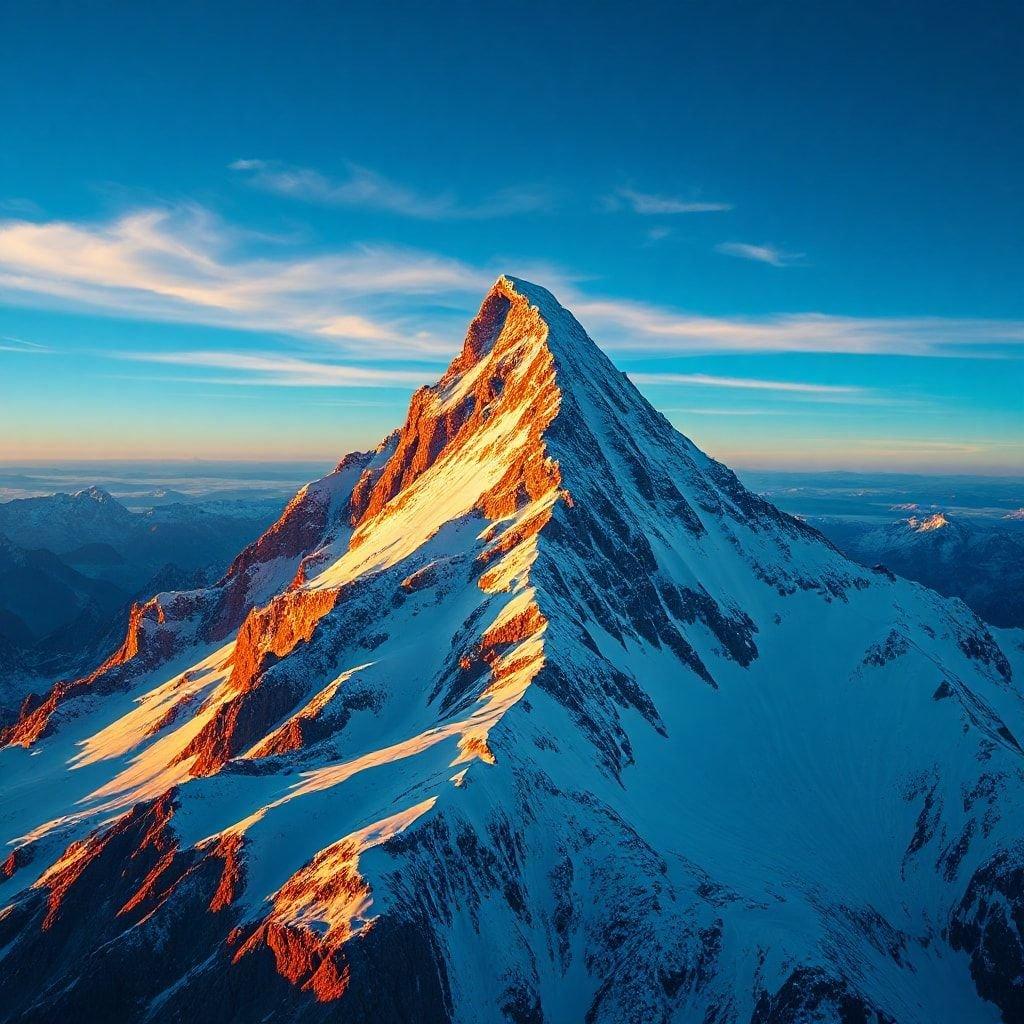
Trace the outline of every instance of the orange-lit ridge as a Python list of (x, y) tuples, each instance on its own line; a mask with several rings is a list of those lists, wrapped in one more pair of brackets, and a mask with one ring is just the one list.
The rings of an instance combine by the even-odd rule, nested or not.
[[(372, 458), (352, 457), (338, 467), (354, 477), (344, 513), (347, 530), (331, 523), (332, 503), (314, 487), (301, 490), (274, 526), (237, 558), (214, 591), (157, 598), (133, 608), (124, 644), (91, 675), (59, 685), (0, 734), (2, 742), (30, 747), (47, 734), (59, 709), (84, 694), (119, 686), (123, 669), (146, 653), (146, 668), (168, 662), (192, 643), (222, 638), (233, 619), (238, 633), (210, 658), (142, 696), (140, 706), (86, 739), (76, 763), (82, 767), (129, 755), (133, 764), (85, 798), (86, 809), (44, 824), (7, 858), (8, 874), (27, 862), (30, 849), (59, 835), (62, 829), (146, 800), (112, 826), (102, 824), (73, 844), (35, 882), (49, 892), (45, 929), (54, 926), (68, 893), (137, 814), (150, 820), (131, 858), (146, 858), (147, 871), (118, 911), (123, 916), (166, 900), (198, 853), (223, 865), (207, 906), (212, 914), (230, 909), (246, 886), (246, 829), (276, 806), (341, 783), (356, 773), (412, 757), (439, 744), (455, 743), (451, 765), (496, 761), (486, 737), (507, 708), (519, 700), (542, 665), (545, 622), (528, 579), (537, 541), (555, 502), (565, 500), (557, 464), (546, 453), (543, 435), (560, 404), (552, 354), (544, 343), (548, 327), (535, 309), (502, 278), (470, 327), (462, 352), (437, 384), (414, 393), (406, 423)], [(364, 666), (355, 666), (296, 708), (295, 694), (277, 685), (270, 669), (312, 639), (323, 620), (356, 595), (362, 579), (408, 559), (443, 523), (475, 513), (483, 518), (473, 569), (479, 589), (499, 598), (497, 615), (466, 640), (455, 667), (477, 699), (461, 716), (363, 757), (313, 772), (284, 795), (184, 856), (173, 833), (175, 785), (218, 773), (235, 758), (254, 762), (302, 750), (308, 734), (331, 735), (325, 713)], [(262, 945), (271, 949), (280, 975), (324, 1001), (342, 997), (350, 977), (342, 947), (370, 925), (371, 890), (358, 873), (360, 851), (385, 842), (432, 808), (435, 795), (323, 848), (273, 894), (272, 911), (255, 927), (232, 930), (236, 963)], [(271, 565), (286, 562), (287, 585), (262, 605), (248, 606)], [(445, 566), (435, 561), (402, 576), (399, 589), (411, 594), (444, 577)], [(316, 551), (337, 544), (333, 563)], [(204, 620), (198, 635), (181, 623)]]

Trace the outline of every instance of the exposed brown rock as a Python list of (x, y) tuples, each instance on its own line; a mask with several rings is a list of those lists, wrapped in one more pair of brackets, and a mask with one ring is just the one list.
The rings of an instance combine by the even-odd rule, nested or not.
[(0, 878), (9, 879), (21, 868), (31, 862), (34, 856), (34, 848), (29, 844), (16, 847), (0, 865)]
[(484, 646), (490, 647), (517, 643), (537, 633), (546, 625), (546, 621), (536, 604), (530, 603), (524, 610), (500, 623), (500, 625), (490, 627), (484, 634), (481, 641)]
[[(514, 410), (529, 433), (499, 482), (479, 500), (482, 513), (490, 518), (504, 518), (559, 484), (558, 465), (547, 458), (542, 434), (557, 412), (560, 394), (556, 383), (553, 357), (545, 345), (523, 345), (524, 337), (546, 337), (547, 326), (537, 312), (502, 279), (492, 290), (468, 332), (461, 353), (436, 385), (419, 389), (412, 397), (406, 422), (400, 431), (393, 454), (380, 469), (366, 471), (354, 489), (350, 504), (350, 521), (355, 528), (368, 521), (397, 499), (393, 511), (401, 507), (403, 492), (436, 462), (458, 451), (485, 426), (488, 420)], [(457, 402), (448, 396), (486, 353), (489, 373), (481, 373)], [(364, 536), (357, 532), (351, 541), (356, 547)]]
[(261, 673), (272, 662), (290, 653), (298, 644), (308, 642), (317, 624), (334, 606), (338, 598), (338, 590), (287, 590), (263, 608), (251, 610), (238, 634), (229, 685), (236, 695), (220, 707), (214, 716), (181, 752), (179, 762), (195, 756), (191, 771), (196, 775), (214, 774), (224, 763), (261, 738), (287, 709), (281, 706), (277, 695), (268, 695), (260, 686)]
[[(350, 981), (350, 973), (343, 946), (352, 935), (347, 908), (358, 908), (369, 896), (369, 889), (357, 870), (358, 846), (343, 842), (320, 852), (313, 861), (290, 878), (274, 897), (274, 911), (239, 947), (233, 958), (235, 963), (265, 946), (272, 952), (278, 973), (302, 990), (309, 991), (321, 1002), (337, 1000), (344, 995)], [(339, 909), (341, 920), (329, 920), (317, 932), (300, 922), (303, 910), (310, 906)]]
[(120, 647), (92, 672), (75, 680), (64, 680), (55, 684), (41, 703), (26, 702), (18, 719), (9, 727), (0, 731), (0, 746), (12, 745), (31, 746), (46, 732), (53, 714), (65, 700), (95, 687), (106, 693), (108, 688), (102, 685), (119, 668), (140, 657), (148, 664), (154, 664), (169, 657), (173, 653), (175, 641), (173, 629), (163, 629), (167, 622), (167, 616), (159, 598), (155, 597), (145, 602), (132, 604), (125, 638)]
[(47, 889), (47, 912), (42, 925), (45, 931), (54, 925), (68, 895), (79, 881), (91, 870), (103, 875), (101, 861), (107, 853), (112, 854), (108, 859), (119, 865), (126, 857), (148, 866), (141, 883), (134, 891), (129, 890), (118, 915), (138, 909), (144, 903), (159, 903), (171, 889), (176, 878), (164, 879), (174, 860), (177, 849), (177, 842), (169, 825), (173, 812), (173, 798), (170, 791), (155, 801), (139, 804), (106, 830), (94, 832), (85, 839), (71, 843), (64, 854), (36, 883), (36, 887)]
[(216, 913), (232, 904), (244, 886), (245, 876), (241, 855), (244, 845), (244, 836), (238, 833), (229, 833), (218, 840), (214, 848), (214, 855), (223, 860), (223, 870), (215, 893), (209, 905), (209, 909)]

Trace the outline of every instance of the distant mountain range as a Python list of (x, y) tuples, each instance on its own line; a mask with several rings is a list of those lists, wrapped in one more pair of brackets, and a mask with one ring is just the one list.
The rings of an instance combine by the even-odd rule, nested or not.
[(319, 477), (329, 468), (329, 460), (308, 462), (296, 461), (283, 462), (262, 459), (258, 461), (148, 460), (117, 461), (111, 460), (60, 462), (46, 465), (0, 465), (0, 501), (76, 492), (96, 487), (109, 493), (130, 510), (137, 511), (169, 504), (188, 504), (214, 500), (251, 502), (256, 501), (274, 501), (281, 507), (303, 481)]
[(118, 644), (124, 618), (133, 600), (145, 599), (162, 590), (183, 589), (218, 578), (240, 547), (264, 530), (280, 511), (279, 503), (218, 501), (177, 504), (135, 513), (97, 486), (74, 493), (19, 499), (0, 504), (0, 678), (0, 707), (7, 706), (37, 679), (75, 673)]
[(880, 563), (904, 577), (930, 586), (946, 596), (958, 597), (990, 623), (1000, 626), (1024, 626), (1024, 477), (921, 476), (923, 475), (748, 471), (743, 479), (758, 492), (822, 531), (845, 552), (869, 567)]
[(95, 486), (73, 494), (59, 493), (46, 497), (19, 499), (0, 504), (0, 533), (22, 548), (42, 548), (64, 553), (87, 543), (112, 543), (134, 532), (138, 518), (105, 491)]
[(176, 561), (186, 567), (228, 560), (238, 549), (240, 538), (251, 535), (254, 524), (268, 524), (280, 511), (281, 503), (274, 501), (211, 501), (169, 504), (134, 513), (100, 487), (91, 487), (72, 494), (59, 493), (50, 496), (19, 499), (0, 504), (0, 534), (23, 549), (45, 548), (62, 556), (91, 545), (108, 545), (126, 562), (154, 569), (165, 562), (169, 550), (177, 553)]
[(810, 520), (841, 548), (863, 564), (870, 566), (881, 563), (898, 574), (922, 583), (947, 596), (960, 598), (984, 619), (997, 626), (1024, 626), (1024, 525), (1017, 520), (1006, 522), (964, 518), (939, 512), (915, 515), (883, 525), (855, 520), (824, 518)]

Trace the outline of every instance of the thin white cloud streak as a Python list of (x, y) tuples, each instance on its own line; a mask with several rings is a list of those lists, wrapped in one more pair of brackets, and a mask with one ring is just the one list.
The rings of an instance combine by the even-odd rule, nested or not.
[(6, 351), (27, 354), (49, 354), (52, 350), (46, 346), (37, 343), (14, 337), (10, 337), (0, 336), (0, 351)]
[(933, 441), (917, 438), (887, 438), (838, 436), (813, 438), (802, 435), (788, 439), (779, 439), (760, 445), (720, 445), (717, 456), (728, 459), (733, 467), (745, 465), (762, 469), (771, 467), (801, 470), (816, 469), (873, 469), (894, 472), (920, 473), (926, 469), (947, 472), (988, 473), (1019, 475), (1019, 466), (1008, 460), (1002, 445), (984, 440), (959, 442)]
[(677, 197), (657, 195), (623, 187), (616, 190), (613, 196), (608, 197), (608, 206), (614, 210), (624, 203), (635, 213), (642, 216), (676, 215), (715, 212), (725, 212), (733, 209), (732, 203), (689, 201)]
[(429, 196), (395, 182), (372, 170), (354, 163), (347, 163), (347, 176), (342, 179), (331, 178), (314, 169), (294, 166), (276, 161), (241, 159), (231, 163), (230, 169), (243, 173), (250, 185), (263, 191), (302, 201), (324, 205), (371, 209), (422, 220), (465, 219), (491, 219), (537, 212), (552, 208), (551, 192), (541, 188), (525, 186), (501, 190), (476, 203), (462, 202), (452, 191)]
[(857, 395), (865, 393), (865, 389), (853, 386), (823, 385), (823, 384), (711, 375), (700, 373), (687, 374), (677, 373), (630, 373), (630, 377), (637, 385), (688, 385), (707, 386), (719, 388), (834, 395)]
[(793, 410), (786, 408), (738, 408), (716, 407), (659, 407), (659, 411), (665, 414), (684, 414), (696, 416), (725, 416), (732, 417), (737, 416), (742, 417), (772, 415), (793, 415)]
[(834, 444), (839, 443), (854, 446), (868, 446), (877, 451), (957, 453), (968, 454), (985, 452), (1006, 447), (1017, 448), (1014, 444), (999, 441), (984, 439), (968, 441), (948, 441), (913, 438), (870, 438), (860, 439), (854, 438), (812, 437), (805, 440), (813, 443)]
[(37, 217), (43, 214), (42, 208), (32, 200), (22, 197), (9, 197), (0, 200), (0, 212), (21, 217)]
[(12, 338), (8, 335), (0, 336), (0, 341), (5, 341), (12, 345), (21, 345), (26, 348), (32, 348), (41, 351), (45, 351), (46, 346), (41, 344), (37, 341), (28, 341), (24, 338)]
[(565, 296), (574, 312), (595, 339), (613, 351), (664, 355), (772, 352), (814, 352), (871, 355), (948, 356), (964, 355), (973, 357), (1003, 354), (1000, 350), (1024, 344), (1024, 321), (917, 317), (905, 318), (858, 318), (815, 313), (778, 314), (759, 318), (717, 317), (674, 311), (669, 308), (627, 300), (591, 298), (579, 292)]
[(277, 354), (260, 354), (218, 351), (139, 352), (118, 351), (109, 353), (110, 358), (133, 362), (205, 369), (232, 370), (247, 376), (222, 378), (199, 378), (205, 383), (260, 384), (295, 387), (415, 388), (425, 383), (430, 376), (429, 371), (403, 370), (330, 363)]
[(928, 471), (1019, 475), (1019, 467), (1005, 460), (1000, 451), (980, 444), (950, 447), (900, 441), (896, 446), (881, 445), (874, 440), (843, 437), (820, 439), (818, 443), (809, 443), (801, 438), (779, 439), (760, 445), (722, 443), (716, 446), (715, 455), (738, 469), (836, 470), (901, 472), (918, 473)]
[(715, 251), (722, 254), (751, 261), (760, 262), (775, 267), (780, 268), (793, 265), (804, 257), (804, 253), (790, 253), (767, 244), (758, 245), (754, 244), (737, 242), (722, 242), (715, 247)]
[(827, 404), (836, 406), (881, 407), (891, 411), (896, 408), (925, 407), (929, 404), (919, 398), (899, 396), (862, 387), (773, 380), (757, 378), (741, 378), (698, 373), (692, 374), (668, 373), (630, 373), (630, 378), (639, 386), (661, 386), (689, 388), (737, 389), (743, 391), (755, 391), (785, 403), (786, 410), (792, 410), (795, 403), (812, 403), (817, 407)]
[(665, 226), (657, 226), (648, 230), (646, 234), (646, 240), (650, 245), (664, 240), (672, 235), (672, 228)]

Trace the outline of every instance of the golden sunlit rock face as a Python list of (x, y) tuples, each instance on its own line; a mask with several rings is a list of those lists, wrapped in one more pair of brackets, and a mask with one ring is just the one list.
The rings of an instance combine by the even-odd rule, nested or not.
[[(558, 484), (557, 467), (546, 458), (542, 434), (557, 413), (559, 397), (551, 354), (544, 343), (548, 328), (537, 312), (502, 279), (492, 290), (469, 329), (462, 351), (437, 384), (414, 393), (405, 425), (398, 433), (394, 453), (381, 468), (366, 470), (353, 490), (350, 507), (352, 525), (359, 528), (387, 508), (390, 514), (400, 514), (404, 505), (401, 498), (388, 505), (428, 470), (446, 460), (456, 460), (470, 441), (488, 433), (488, 425), (506, 418), (518, 428), (519, 435), (510, 437), (507, 429), (494, 432), (492, 442), (473, 452), (474, 458), (493, 459), (495, 465), (505, 467), (502, 477), (478, 498), (480, 508), (489, 519), (503, 519), (531, 500), (536, 500)], [(360, 543), (366, 532), (357, 530), (353, 543)]]
[[(457, 675), (481, 703), (477, 712), (367, 761), (382, 764), (449, 739), (455, 742), (453, 764), (496, 762), (486, 735), (542, 668), (545, 621), (527, 581), (539, 533), (550, 519), (552, 503), (564, 499), (557, 465), (547, 454), (542, 435), (560, 406), (553, 358), (545, 343), (548, 328), (536, 310), (502, 278), (471, 325), (462, 350), (440, 382), (414, 394), (405, 426), (381, 448), (384, 458), (350, 457), (338, 467), (354, 476), (350, 495), (340, 507), (352, 530), (351, 551), (371, 544), (380, 524), (400, 519), (417, 496), (409, 491), (431, 474), (442, 479), (449, 468), (467, 460), (476, 466), (460, 512), (482, 516), (481, 542), (468, 563), (483, 594), (516, 594), (499, 616), (459, 653)], [(199, 729), (169, 753), (181, 779), (215, 776), (242, 753), (250, 763), (303, 751), (310, 739), (331, 735), (330, 712), (348, 672), (294, 711), (294, 692), (275, 683), (268, 670), (311, 642), (322, 621), (351, 599), (360, 576), (326, 581), (305, 575), (330, 529), (331, 501), (309, 486), (293, 498), (277, 523), (235, 560), (212, 594), (196, 593), (188, 607), (176, 596), (182, 619), (200, 621), (199, 635), (219, 640), (237, 619), (263, 566), (279, 561), (298, 564), (286, 587), (261, 606), (250, 609), (237, 628), (225, 660), (227, 677), (205, 696)], [(274, 895), (272, 913), (255, 926), (230, 929), (233, 965), (267, 948), (281, 976), (322, 1003), (342, 998), (350, 981), (344, 945), (372, 925), (371, 917), (356, 925), (372, 903), (371, 889), (358, 871), (360, 849), (385, 842), (434, 805), (434, 798), (321, 850), (307, 866), (296, 871)], [(3, 733), (3, 741), (29, 747), (45, 733), (54, 712), (92, 687), (122, 685), (111, 673), (146, 653), (154, 665), (178, 653), (173, 641), (159, 635), (166, 616), (159, 599), (133, 608), (124, 644), (91, 675), (59, 686)], [(125, 916), (166, 901), (189, 868), (174, 835), (170, 792), (143, 805), (148, 824), (130, 857), (137, 880), (117, 914)], [(37, 883), (49, 892), (44, 930), (54, 924), (67, 894), (128, 826), (119, 824), (74, 842)], [(247, 885), (245, 825), (209, 839), (201, 855), (221, 865), (217, 884), (207, 900), (208, 913), (228, 915)], [(403, 592), (429, 591), (445, 580), (445, 565), (434, 562), (414, 570), (399, 583)], [(183, 702), (167, 703), (167, 710), (147, 725), (145, 736), (165, 736), (181, 723)], [(4, 868), (12, 875), (28, 858), (26, 845), (10, 855)], [(326, 932), (313, 922), (329, 920)]]
[[(0, 735), (0, 824), (11, 847), (0, 867), (0, 1011), (19, 1021), (424, 1021), (773, 1024), (899, 1019), (892, 1010), (914, 1005), (912, 1020), (971, 1019), (983, 987), (1013, 1013), (1023, 967), (998, 942), (1022, 869), (1010, 851), (1024, 721), (1009, 657), (980, 621), (926, 591), (850, 563), (814, 531), (750, 492), (657, 414), (547, 291), (503, 277), (490, 290), (446, 374), (413, 395), (404, 426), (298, 492), (275, 525), (245, 549), (213, 588), (157, 596), (132, 608), (123, 644), (94, 671), (29, 702)], [(836, 950), (860, 971), (856, 979), (837, 972)]]
[(244, 865), (242, 857), (244, 842), (243, 834), (229, 832), (216, 839), (213, 847), (215, 854), (223, 859), (223, 870), (215, 892), (209, 904), (209, 910), (215, 913), (231, 906), (244, 887)]
[(106, 677), (130, 662), (142, 653), (149, 662), (157, 663), (169, 656), (173, 646), (173, 636), (161, 628), (166, 622), (165, 611), (157, 597), (142, 604), (134, 603), (131, 609), (124, 642), (95, 671), (80, 679), (58, 683), (43, 702), (35, 703), (28, 699), (19, 718), (13, 725), (0, 731), (0, 744), (15, 744), (30, 746), (45, 732), (52, 714), (63, 701), (78, 695), (101, 682)]
[(908, 520), (908, 525), (917, 532), (925, 533), (941, 529), (949, 525), (949, 521), (945, 515), (941, 513), (937, 513), (922, 519), (913, 517)]
[(309, 640), (319, 620), (333, 608), (338, 596), (338, 591), (326, 590), (313, 591), (291, 590), (273, 599), (266, 607), (251, 611), (239, 630), (234, 647), (233, 666), (227, 687), (231, 695), (202, 730), (180, 754), (180, 759), (195, 757), (191, 770), (196, 775), (210, 774), (220, 769), (225, 762), (264, 735), (276, 721), (282, 707), (273, 694), (262, 689), (262, 672), (271, 660), (284, 658), (299, 644)]

